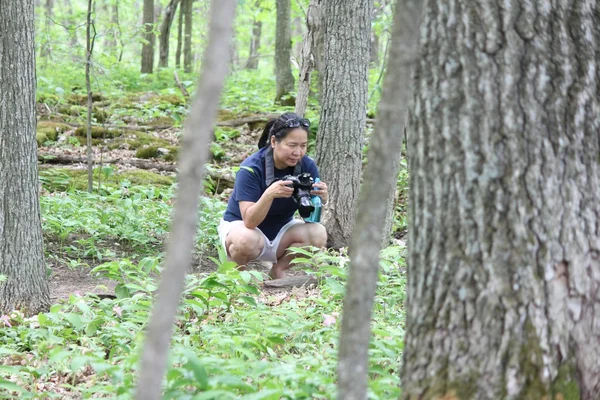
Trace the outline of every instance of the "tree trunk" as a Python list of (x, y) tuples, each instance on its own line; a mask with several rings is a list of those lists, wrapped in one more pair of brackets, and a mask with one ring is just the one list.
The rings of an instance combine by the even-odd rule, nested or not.
[(183, 51), (184, 55), (184, 71), (187, 73), (191, 73), (193, 69), (192, 51), (192, 47), (191, 45), (192, 41), (193, 7), (193, 0), (184, 0), (185, 8), (184, 18), (185, 22), (184, 45)]
[(173, 213), (173, 222), (165, 262), (165, 270), (162, 275), (156, 302), (153, 308), (141, 362), (136, 398), (140, 400), (157, 400), (162, 398), (161, 390), (176, 313), (184, 286), (185, 279), (191, 260), (191, 256), (197, 230), (197, 219), (188, 217), (197, 214), (198, 210), (199, 195), (201, 191), (204, 171), (204, 165), (207, 160), (212, 127), (217, 115), (218, 105), (227, 71), (229, 44), (231, 40), (237, 0), (213, 0), (211, 4), (211, 23), (209, 40), (202, 64), (202, 73), (198, 86), (197, 97), (185, 125), (184, 144), (182, 148), (177, 198)]
[(77, 23), (76, 19), (72, 5), (71, 0), (65, 0), (64, 3), (65, 8), (66, 8), (64, 20), (64, 24), (67, 28), (70, 38), (70, 46), (75, 48), (78, 44), (76, 27)]
[(291, 63), (290, 59), (291, 53), (291, 31), (290, 27), (291, 17), (291, 5), (290, 0), (276, 0), (277, 17), (276, 24), (275, 58), (276, 92), (275, 103), (281, 102), (282, 98), (294, 90), (294, 78), (291, 71)]
[(258, 65), (259, 61), (258, 52), (260, 47), (260, 43), (262, 30), (262, 21), (255, 18), (253, 22), (252, 38), (250, 45), (250, 54), (246, 66), (247, 69), (251, 69), (255, 70), (258, 69)]
[(51, 19), (53, 18), (53, 14), (54, 0), (46, 0), (45, 4), (46, 12), (44, 23), (45, 30), (45, 34), (43, 39), (40, 53), (41, 57), (45, 58), (50, 57), (51, 53), (50, 35), (51, 23)]
[(50, 303), (44, 254), (39, 199), (39, 186), (37, 166), (36, 122), (35, 105), (36, 91), (34, 7), (33, 0), (3, 1), (0, 7), (0, 17), (3, 27), (0, 37), (0, 275), (7, 276), (7, 281), (0, 284), (0, 314), (6, 314), (15, 309), (19, 309), (30, 315), (45, 311)]
[(143, 13), (143, 36), (144, 42), (142, 48), (141, 73), (152, 73), (153, 71), (155, 35), (153, 31), (154, 25), (154, 0), (144, 0)]
[(92, 56), (95, 38), (95, 27), (93, 38), (92, 35), (93, 21), (91, 17), (93, 12), (93, 0), (88, 0), (87, 16), (86, 21), (86, 64), (85, 73), (87, 96), (87, 109), (86, 132), (87, 159), (88, 185), (87, 189), (90, 194), (93, 190), (93, 154), (91, 128), (91, 120), (93, 108), (92, 106), (93, 102), (91, 87), (91, 72)]
[(353, 228), (361, 176), (363, 136), (365, 128), (368, 91), (368, 72), (372, 3), (371, 0), (326, 0), (325, 5), (325, 53), (327, 57), (323, 85), (322, 104), (316, 150), (316, 162), (322, 170), (322, 179), (329, 184), (330, 200), (326, 206), (328, 211), (324, 216), (323, 221), (328, 233), (328, 244), (336, 248), (344, 247), (349, 243)]
[(303, 38), (302, 48), (300, 60), (300, 68), (295, 112), (299, 115), (304, 115), (308, 102), (310, 91), (312, 71), (316, 68), (318, 56), (317, 53), (319, 44), (317, 42), (317, 38), (322, 32), (322, 0), (311, 0), (308, 7), (306, 21), (307, 31)]
[(186, 3), (189, 0), (181, 0), (181, 6), (179, 7), (178, 22), (178, 30), (177, 43), (175, 60), (176, 62), (176, 68), (180, 68), (181, 66), (182, 45), (183, 41), (183, 31), (184, 11), (187, 7)]
[(169, 49), (169, 43), (171, 27), (176, 13), (179, 2), (179, 0), (171, 0), (167, 6), (164, 19), (160, 29), (159, 50), (159, 67), (165, 68), (168, 67)]
[(360, 199), (356, 225), (352, 238), (348, 283), (346, 287), (340, 339), (338, 369), (338, 400), (367, 399), (368, 367), (368, 353), (370, 337), (370, 324), (378, 277), (379, 256), (382, 244), (379, 239), (385, 230), (381, 222), (388, 212), (388, 195), (396, 189), (396, 180), (391, 181), (386, 178), (397, 173), (402, 144), (403, 130), (397, 128), (404, 126), (406, 111), (408, 105), (411, 71), (417, 56), (417, 43), (422, 6), (422, 0), (398, 0), (393, 30), (393, 50), (390, 55), (389, 68), (385, 80), (385, 87), (379, 107), (378, 119), (368, 155), (369, 160), (360, 192)]
[(579, 0), (546, 3), (525, 1), (508, 3), (456, 1), (449, 8), (443, 0), (430, 0), (424, 13), (422, 55), (416, 70), (414, 109), (408, 124), (410, 182), (408, 258), (407, 321), (402, 380), (404, 399), (442, 398), (479, 399), (573, 399), (594, 400), (600, 398), (600, 328), (598, 314), (600, 299), (600, 128), (599, 23), (600, 2)]

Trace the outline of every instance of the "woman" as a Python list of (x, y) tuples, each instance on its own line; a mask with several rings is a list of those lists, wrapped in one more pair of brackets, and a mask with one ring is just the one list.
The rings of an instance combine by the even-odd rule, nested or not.
[[(279, 118), (268, 121), (258, 144), (259, 151), (253, 154), (243, 161), (237, 175), (233, 192), (218, 230), (220, 239), (230, 259), (242, 267), (250, 261), (265, 261), (274, 263), (268, 275), (274, 279), (283, 278), (294, 256), (287, 251), (291, 247), (313, 246), (320, 247), (325, 245), (327, 237), (325, 229), (321, 224), (307, 223), (293, 217), (298, 207), (292, 196), (294, 189), (288, 186), (293, 182), (276, 179), (289, 175), (307, 172), (315, 179), (319, 177), (318, 168), (312, 159), (306, 155), (308, 140), (309, 121), (293, 113), (284, 113)], [(327, 185), (323, 182), (318, 182), (313, 185), (312, 195), (320, 196), (324, 205), (327, 201)]]

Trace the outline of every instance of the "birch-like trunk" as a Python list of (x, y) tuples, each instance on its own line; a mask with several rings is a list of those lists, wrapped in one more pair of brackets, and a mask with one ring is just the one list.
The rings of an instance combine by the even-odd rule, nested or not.
[(420, 63), (417, 68), (415, 102), (408, 129), (410, 181), (407, 321), (402, 380), (404, 399), (570, 399), (597, 400), (600, 396), (600, 109), (599, 2), (586, 0), (487, 2), (429, 0), (424, 17)]
[(276, 96), (274, 102), (281, 102), (282, 98), (294, 90), (294, 78), (291, 69), (291, 49), (292, 45), (291, 36), (291, 4), (290, 0), (276, 0), (277, 17), (276, 26), (275, 53)]

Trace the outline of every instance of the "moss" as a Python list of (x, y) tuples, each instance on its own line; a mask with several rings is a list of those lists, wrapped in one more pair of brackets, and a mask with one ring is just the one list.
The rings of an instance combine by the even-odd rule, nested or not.
[(44, 103), (54, 105), (58, 103), (59, 99), (57, 95), (53, 94), (44, 93), (40, 93), (37, 97), (37, 102), (40, 103)]
[(232, 111), (227, 109), (220, 109), (218, 112), (218, 121), (226, 121), (235, 119), (239, 116)]
[(176, 121), (172, 118), (167, 116), (162, 116), (154, 118), (148, 122), (148, 125), (153, 126), (172, 126), (175, 122)]
[(179, 147), (177, 146), (166, 146), (166, 149), (170, 152), (164, 156), (164, 159), (167, 161), (177, 161), (179, 153)]
[(63, 133), (71, 128), (70, 126), (62, 123), (51, 121), (38, 121), (37, 126), (37, 133), (45, 134), (50, 141), (57, 141), (59, 134)]
[(48, 137), (43, 133), (37, 133), (36, 136), (37, 146), (40, 147), (42, 146), (48, 141)]
[(152, 146), (148, 146), (140, 148), (137, 150), (135, 156), (142, 159), (156, 158), (160, 155), (159, 154), (158, 150), (159, 146), (154, 145)]
[(92, 117), (99, 123), (103, 123), (107, 121), (109, 116), (109, 114), (104, 110), (98, 107), (94, 107)]
[[(95, 126), (91, 126), (91, 134), (92, 138), (98, 139), (109, 138), (113, 138), (118, 137), (122, 135), (122, 131)], [(86, 127), (81, 126), (75, 130), (75, 135), (81, 137), (85, 138), (87, 134)]]
[(580, 400), (580, 389), (575, 376), (576, 371), (574, 365), (565, 364), (560, 367), (557, 376), (551, 386), (552, 400)]
[(186, 103), (185, 99), (181, 96), (173, 94), (163, 94), (165, 95), (160, 95), (152, 98), (150, 103), (157, 104), (162, 104), (167, 103), (173, 106), (182, 106), (186, 104)]
[[(87, 94), (72, 94), (67, 98), (67, 102), (70, 104), (77, 105), (87, 105), (88, 98)], [(97, 93), (92, 93), (92, 101), (94, 102), (98, 102), (106, 100), (103, 96)]]
[[(130, 181), (132, 185), (157, 186), (170, 187), (174, 182), (174, 178), (169, 176), (160, 175), (149, 171), (137, 170), (117, 172), (107, 179), (101, 175), (100, 168), (95, 168), (93, 173), (94, 185), (94, 190), (97, 186), (98, 179), (101, 178), (101, 182), (104, 187), (119, 187), (124, 180)], [(40, 170), (40, 175), (44, 187), (50, 191), (62, 191), (71, 189), (82, 190), (87, 190), (87, 170), (83, 169), (57, 168), (44, 168)]]
[(73, 116), (78, 116), (85, 115), (87, 112), (87, 107), (76, 105), (64, 105), (58, 108), (59, 113), (68, 115)]

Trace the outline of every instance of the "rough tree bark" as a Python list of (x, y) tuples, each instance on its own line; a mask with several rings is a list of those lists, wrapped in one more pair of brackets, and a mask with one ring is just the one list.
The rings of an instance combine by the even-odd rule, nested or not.
[(38, 188), (35, 99), (36, 93), (34, 6), (33, 0), (12, 1), (0, 0), (0, 19), (2, 26), (0, 33), (0, 274), (8, 278), (6, 282), (0, 284), (0, 315), (18, 309), (30, 315), (47, 310), (50, 302), (46, 276)]
[(424, 15), (420, 61), (416, 69), (414, 111), (409, 118), (408, 131), (410, 182), (408, 258), (407, 321), (404, 359), (401, 376), (404, 399), (573, 399), (594, 400), (600, 398), (600, 326), (598, 316), (600, 300), (600, 59), (598, 55), (600, 2), (585, 0), (498, 2), (453, 1), (451, 8), (443, 0), (429, 0)]
[(193, 11), (193, 0), (184, 0), (185, 7), (184, 12), (184, 21), (185, 25), (184, 32), (183, 51), (184, 65), (184, 71), (187, 73), (191, 73), (193, 64), (192, 55), (192, 45)]
[[(246, 64), (246, 68), (255, 70), (258, 69), (259, 59), (258, 53), (260, 46), (261, 37), (262, 31), (262, 21), (255, 17), (253, 23), (252, 37), (250, 45), (249, 58)], [(257, 9), (257, 14), (261, 13), (260, 2), (256, 1), (255, 5)]]
[(202, 94), (195, 101), (185, 126), (184, 143), (182, 148), (177, 199), (174, 207), (173, 222), (165, 262), (165, 268), (158, 291), (158, 296), (152, 312), (141, 362), (136, 398), (140, 400), (157, 400), (162, 397), (160, 388), (163, 378), (177, 309), (183, 289), (185, 277), (191, 261), (191, 255), (197, 230), (197, 219), (189, 216), (197, 214), (199, 195), (201, 191), (204, 171), (204, 164), (207, 159), (212, 127), (216, 117), (219, 100), (227, 71), (229, 46), (232, 37), (235, 12), (237, 0), (212, 0), (211, 5), (211, 22), (208, 46), (205, 52), (202, 64), (202, 70), (197, 93)]
[(385, 179), (397, 172), (401, 150), (403, 130), (398, 128), (404, 126), (406, 111), (408, 105), (411, 71), (417, 56), (417, 43), (422, 6), (422, 0), (398, 0), (392, 36), (392, 46), (384, 88), (378, 111), (378, 118), (368, 155), (369, 162), (366, 168), (362, 185), (356, 224), (350, 248), (350, 266), (343, 312), (338, 365), (338, 400), (367, 399), (368, 365), (368, 352), (370, 336), (370, 324), (374, 299), (378, 278), (379, 255), (382, 243), (379, 239), (385, 230), (381, 222), (388, 212), (388, 195), (396, 189), (396, 180)]
[(290, 61), (292, 43), (291, 38), (291, 29), (290, 25), (291, 19), (291, 5), (290, 0), (276, 0), (276, 8), (277, 12), (276, 27), (275, 54), (276, 95), (275, 100), (276, 103), (281, 102), (282, 98), (294, 90), (294, 78), (291, 69), (291, 59)]
[(141, 69), (141, 73), (152, 73), (153, 71), (155, 35), (153, 31), (154, 25), (154, 0), (144, 0), (143, 7), (143, 36), (144, 42), (142, 48)]
[(320, 119), (316, 150), (316, 161), (322, 171), (323, 180), (329, 184), (330, 195), (323, 221), (328, 233), (328, 244), (336, 248), (346, 246), (351, 238), (359, 192), (362, 161), (363, 136), (365, 128), (368, 91), (368, 71), (372, 4), (372, 0), (326, 0), (325, 5), (325, 52), (326, 56)]
[(317, 53), (319, 46), (317, 39), (322, 32), (322, 0), (311, 0), (308, 7), (306, 21), (307, 31), (303, 38), (300, 62), (300, 68), (298, 86), (298, 92), (296, 102), (295, 112), (299, 115), (303, 116), (306, 110), (307, 105), (310, 92), (311, 76), (312, 72), (316, 67), (319, 56)]
[(162, 24), (160, 29), (159, 48), (159, 67), (164, 68), (168, 67), (169, 49), (169, 43), (171, 28), (179, 2), (179, 0), (170, 0), (165, 11), (165, 16)]

